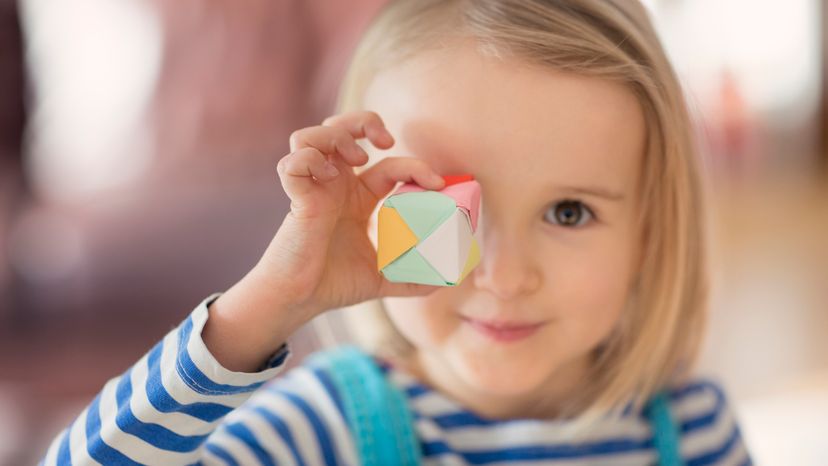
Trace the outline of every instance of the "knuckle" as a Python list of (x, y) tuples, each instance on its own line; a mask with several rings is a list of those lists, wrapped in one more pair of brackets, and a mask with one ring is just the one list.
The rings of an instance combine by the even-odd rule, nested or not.
[(333, 138), (337, 141), (345, 142), (346, 143), (353, 139), (349, 131), (344, 128), (340, 127), (331, 128), (335, 131), (334, 132)]
[(299, 129), (301, 130), (295, 130), (290, 134), (289, 139), (289, 140), (291, 147), (295, 147), (299, 142), (301, 139), (303, 135), (303, 130)]
[(369, 111), (365, 111), (364, 115), (364, 119), (366, 123), (373, 123), (382, 124), (382, 120), (378, 113), (377, 112), (368, 110)]

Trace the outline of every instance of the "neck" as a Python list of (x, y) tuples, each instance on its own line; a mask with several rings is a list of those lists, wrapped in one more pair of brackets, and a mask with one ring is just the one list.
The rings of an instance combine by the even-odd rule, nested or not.
[(548, 419), (559, 418), (565, 412), (564, 408), (576, 398), (589, 374), (590, 358), (586, 357), (560, 367), (535, 389), (519, 395), (504, 395), (490, 392), (473, 387), (458, 376), (456, 372), (446, 365), (444, 360), (426, 352), (419, 351), (400, 366), (431, 387), (447, 395), (471, 411), (485, 418), (492, 419), (508, 419), (525, 418)]

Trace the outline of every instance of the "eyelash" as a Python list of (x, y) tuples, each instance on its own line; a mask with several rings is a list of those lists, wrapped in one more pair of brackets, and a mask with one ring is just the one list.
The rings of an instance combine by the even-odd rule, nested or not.
[[(553, 212), (553, 219), (554, 217), (554, 212), (563, 204), (574, 204), (581, 211), (581, 215), (576, 224), (564, 224), (560, 223), (556, 220), (549, 223), (554, 225), (561, 226), (565, 228), (577, 228), (582, 227), (587, 223), (591, 221), (595, 221), (597, 218), (592, 210), (584, 203), (576, 199), (564, 199), (551, 205), (547, 212)], [(546, 215), (544, 215), (545, 219)]]

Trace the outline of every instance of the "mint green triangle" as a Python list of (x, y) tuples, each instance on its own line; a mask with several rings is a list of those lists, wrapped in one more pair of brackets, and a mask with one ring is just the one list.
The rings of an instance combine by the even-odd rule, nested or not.
[(422, 192), (413, 192), (389, 197), (385, 204), (395, 208), (420, 241), (432, 233), (435, 229), (452, 215), (456, 208), (456, 201), (452, 198), (434, 191), (424, 191)]
[(448, 284), (445, 280), (419, 253), (414, 247), (392, 262), (382, 269), (382, 273), (389, 281), (396, 282), (410, 282), (424, 284), (443, 286)]

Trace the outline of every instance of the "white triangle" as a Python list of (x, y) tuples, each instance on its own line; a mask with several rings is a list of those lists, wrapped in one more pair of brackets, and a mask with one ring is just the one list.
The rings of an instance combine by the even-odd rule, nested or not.
[(415, 247), (418, 251), (448, 282), (456, 283), (462, 273), (471, 245), (472, 237), (470, 221), (463, 209), (457, 209), (451, 216), (438, 227), (435, 231)]

